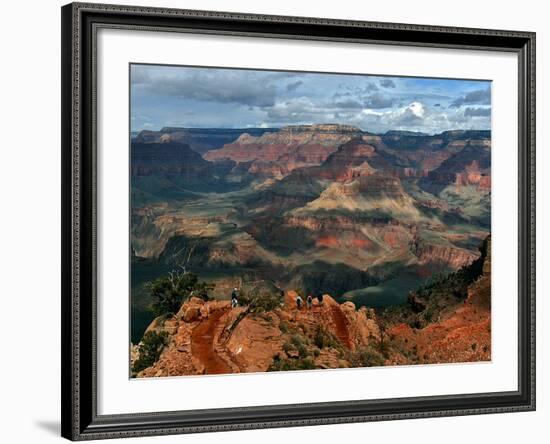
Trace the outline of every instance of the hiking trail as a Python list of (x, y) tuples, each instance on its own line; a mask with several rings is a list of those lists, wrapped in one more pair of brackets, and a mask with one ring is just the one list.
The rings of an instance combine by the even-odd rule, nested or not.
[(333, 320), (335, 324), (336, 330), (336, 335), (343, 345), (349, 349), (353, 348), (347, 325), (347, 321), (345, 316), (340, 306), (336, 303), (330, 305), (330, 308), (332, 315)]
[(192, 353), (201, 363), (204, 367), (204, 374), (219, 374), (232, 373), (232, 370), (218, 354), (215, 350), (214, 345), (214, 339), (220, 319), (223, 315), (227, 313), (227, 309), (222, 309), (211, 313), (206, 321), (200, 323), (193, 331), (191, 337), (191, 347)]

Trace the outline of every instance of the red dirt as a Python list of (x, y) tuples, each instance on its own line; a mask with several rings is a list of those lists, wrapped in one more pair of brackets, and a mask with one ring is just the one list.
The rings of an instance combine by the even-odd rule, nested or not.
[(370, 248), (374, 245), (373, 242), (367, 239), (362, 239), (354, 238), (356, 239), (352, 239), (351, 244), (354, 247), (364, 249)]
[(335, 325), (336, 329), (336, 334), (342, 344), (348, 348), (351, 348), (351, 341), (348, 330), (346, 318), (341, 309), (339, 305), (333, 303), (330, 307)]
[(316, 243), (317, 246), (332, 247), (336, 247), (339, 245), (339, 241), (336, 237), (326, 236), (324, 237), (319, 237)]
[(232, 372), (231, 368), (219, 357), (214, 348), (214, 336), (217, 325), (221, 317), (225, 314), (227, 310), (218, 310), (211, 314), (207, 320), (201, 323), (193, 330), (191, 338), (191, 344), (192, 354), (204, 365), (204, 374), (224, 374)]

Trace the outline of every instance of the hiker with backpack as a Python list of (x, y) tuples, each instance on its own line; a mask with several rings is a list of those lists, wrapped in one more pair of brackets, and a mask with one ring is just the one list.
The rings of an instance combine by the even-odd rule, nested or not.
[(313, 298), (311, 294), (310, 293), (307, 297), (306, 301), (307, 305), (307, 308), (310, 309), (312, 308), (312, 304)]
[(236, 308), (238, 305), (238, 297), (237, 288), (234, 288), (231, 295), (231, 306), (232, 308)]
[(303, 300), (302, 299), (300, 295), (299, 294), (296, 298), (296, 302), (298, 310), (300, 310), (302, 305)]

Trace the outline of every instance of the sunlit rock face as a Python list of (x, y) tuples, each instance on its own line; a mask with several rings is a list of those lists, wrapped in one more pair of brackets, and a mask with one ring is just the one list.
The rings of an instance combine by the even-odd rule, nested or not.
[(252, 173), (282, 177), (297, 168), (308, 166), (319, 165), (342, 144), (350, 140), (354, 137), (361, 137), (362, 131), (357, 128), (346, 125), (326, 125), (296, 126), (287, 126), (276, 132), (269, 132), (257, 137), (246, 134), (241, 135), (238, 139), (219, 150), (211, 151), (205, 154), (205, 159), (210, 160), (228, 159), (238, 162), (252, 162), (249, 171)]

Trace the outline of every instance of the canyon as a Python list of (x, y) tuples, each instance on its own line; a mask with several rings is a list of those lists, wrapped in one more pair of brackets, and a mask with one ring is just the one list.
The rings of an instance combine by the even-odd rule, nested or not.
[[(374, 346), (365, 331), (377, 338), (372, 311), (407, 303), (407, 297), (435, 273), (447, 275), (468, 266), (480, 258), (479, 246), (490, 233), (491, 131), (456, 130), (433, 135), (395, 131), (376, 135), (348, 125), (320, 124), (249, 130), (165, 128), (159, 131), (142, 131), (131, 140), (131, 155), (132, 340), (136, 345), (155, 317), (148, 308), (151, 301), (145, 287), (146, 283), (180, 266), (214, 285), (211, 302), (192, 302), (202, 312), (220, 312), (216, 321), (212, 321), (212, 339), (205, 333), (195, 333), (214, 343), (239, 310), (230, 310), (228, 301), (232, 288), (260, 283), (275, 292), (327, 294), (328, 304), (317, 312), (324, 328), (338, 338), (336, 322), (330, 306), (357, 317), (357, 333), (351, 333), (350, 340), (340, 337), (343, 347), (352, 351)], [(282, 366), (290, 358), (279, 350), (289, 339), (282, 335), (259, 361), (258, 367), (250, 367), (245, 345), (237, 358), (230, 338), (224, 345), (228, 351), (219, 353), (226, 366), (247, 371), (264, 371), (273, 364), (273, 356), (280, 356)], [(233, 335), (245, 338), (246, 327), (260, 334), (279, 338), (276, 328), (290, 314), (290, 303), (284, 300), (279, 312), (269, 313), (270, 322), (248, 315)], [(193, 367), (169, 370), (183, 364), (168, 356), (146, 375), (208, 372), (203, 361), (189, 358)], [(167, 323), (165, 328), (181, 330), (178, 346), (191, 356), (209, 353), (189, 350), (195, 326), (178, 318)], [(321, 355), (334, 366), (339, 357), (319, 349), (320, 356), (310, 356), (315, 365), (321, 365)], [(393, 334), (412, 335), (403, 324)], [(308, 326), (310, 312), (297, 315)]]

